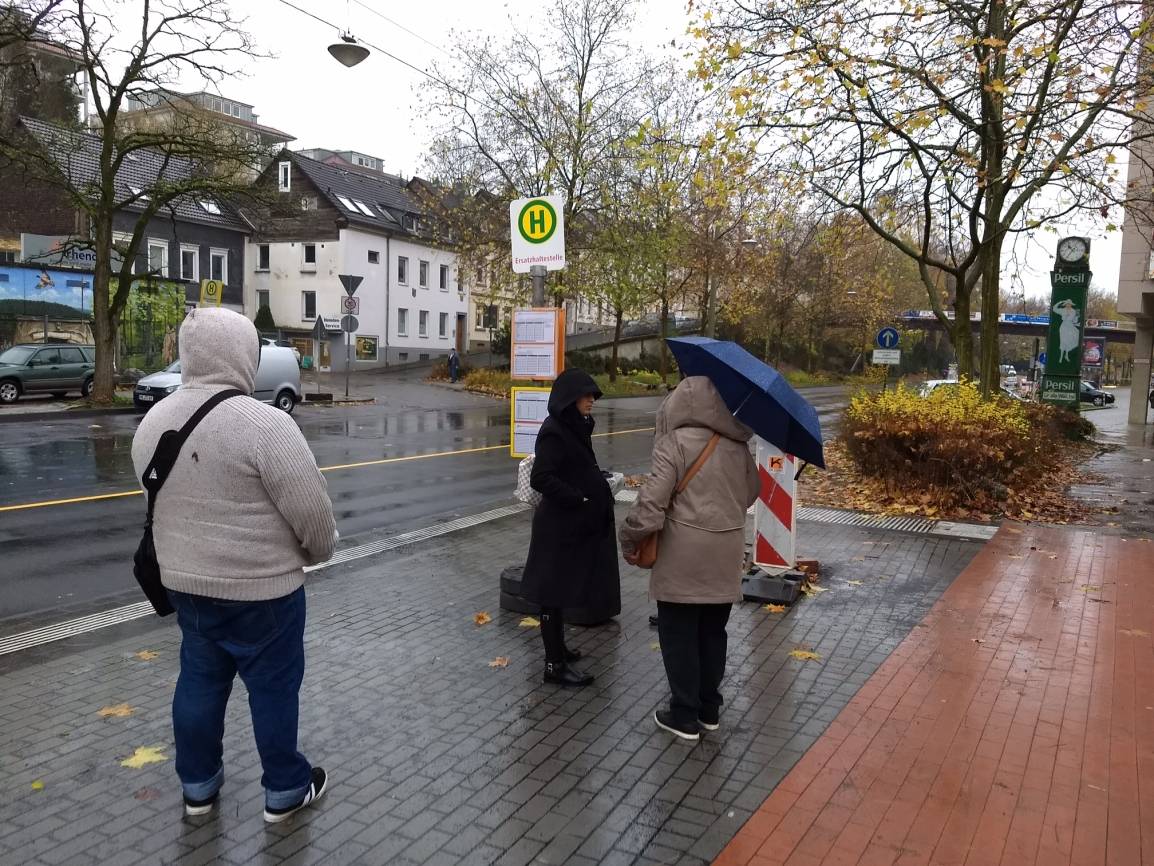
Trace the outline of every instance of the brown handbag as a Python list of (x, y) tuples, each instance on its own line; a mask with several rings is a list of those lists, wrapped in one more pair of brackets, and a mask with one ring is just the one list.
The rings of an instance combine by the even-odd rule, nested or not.
[[(655, 532), (645, 537), (637, 544), (635, 566), (648, 569), (653, 567), (657, 560), (658, 554), (658, 543), (660, 532)], [(678, 484), (674, 491), (674, 496), (683, 492), (690, 482), (714, 451), (721, 437), (719, 433), (714, 433), (706, 446)]]

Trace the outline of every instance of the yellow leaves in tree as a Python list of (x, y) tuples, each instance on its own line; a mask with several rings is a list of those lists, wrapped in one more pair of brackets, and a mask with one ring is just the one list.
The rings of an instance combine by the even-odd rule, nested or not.
[(491, 668), (503, 668), (507, 667), (510, 661), (508, 657), (499, 656), (487, 664)]
[(811, 650), (800, 648), (795, 648), (789, 652), (789, 656), (794, 659), (803, 661), (814, 660), (820, 660), (821, 656)]
[(121, 761), (121, 766), (133, 769), (140, 769), (147, 765), (166, 761), (168, 758), (163, 752), (163, 747), (138, 747), (132, 756)]
[(988, 84), (985, 89), (999, 94), (1003, 96), (1011, 92), (1009, 88), (1002, 79), (995, 79)]
[(474, 614), (473, 619), (475, 625), (482, 626), (491, 622), (493, 618), (486, 612), (479, 612)]
[(124, 704), (107, 706), (100, 709), (98, 713), (99, 716), (105, 718), (113, 717), (118, 718), (128, 717), (134, 714), (135, 709), (125, 702)]
[(519, 622), (519, 626), (526, 628), (537, 628), (541, 626), (541, 621), (531, 616), (526, 616)]
[(134, 654), (134, 657), (143, 661), (149, 661), (158, 657), (158, 653), (148, 650), (143, 650)]

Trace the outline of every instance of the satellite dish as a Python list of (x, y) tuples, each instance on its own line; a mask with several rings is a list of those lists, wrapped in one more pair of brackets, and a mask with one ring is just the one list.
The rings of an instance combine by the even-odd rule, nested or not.
[(367, 58), (370, 52), (367, 48), (357, 43), (351, 32), (343, 32), (340, 37), (342, 41), (330, 45), (327, 50), (334, 58), (347, 67), (352, 67), (357, 65)]

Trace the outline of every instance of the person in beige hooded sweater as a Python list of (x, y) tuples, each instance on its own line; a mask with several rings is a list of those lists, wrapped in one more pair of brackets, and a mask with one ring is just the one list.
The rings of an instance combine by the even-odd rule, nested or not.
[(212, 408), (190, 434), (156, 499), (153, 528), (158, 563), (182, 632), (181, 666), (172, 704), (177, 773), (183, 785), (186, 814), (205, 815), (215, 808), (224, 779), (222, 743), (225, 712), (234, 679), (238, 674), (246, 685), (266, 792), (265, 821), (277, 823), (322, 796), (328, 782), (324, 769), (312, 766), (297, 749), (299, 696), (304, 670), (304, 566), (331, 559), (337, 535), (327, 487), (301, 431), (286, 413), (251, 398), (261, 351), (257, 330), (245, 317), (225, 309), (201, 308), (190, 312), (180, 329), (181, 387), (148, 412), (133, 438), (132, 457), (138, 479), (143, 476), (165, 431), (180, 429), (205, 402), (222, 391), (240, 391)]
[[(719, 688), (724, 672), (727, 643), (726, 626), (733, 603), (741, 600), (741, 571), (744, 558), (746, 510), (756, 500), (760, 487), (759, 475), (748, 445), (753, 433), (730, 413), (713, 384), (704, 376), (685, 378), (662, 404), (658, 414), (651, 474), (618, 531), (625, 560), (635, 562), (638, 544), (649, 535), (659, 532), (658, 555), (650, 576), (650, 594), (657, 602), (660, 645), (672, 695), (668, 710), (657, 710), (654, 720), (662, 728), (686, 740), (699, 740), (701, 729), (717, 730), (723, 700)], [(681, 494), (674, 490), (716, 434), (719, 439), (713, 451)]]

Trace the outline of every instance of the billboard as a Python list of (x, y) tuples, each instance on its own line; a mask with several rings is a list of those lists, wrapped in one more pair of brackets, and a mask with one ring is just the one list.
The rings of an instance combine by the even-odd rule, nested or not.
[[(7, 315), (40, 315), (46, 312), (44, 304), (53, 304), (72, 309), (77, 316), (90, 315), (92, 311), (92, 287), (93, 275), (87, 272), (45, 267), (0, 264), (0, 310)], [(50, 307), (51, 315), (66, 315), (69, 311)]]
[(1106, 356), (1106, 342), (1105, 338), (1097, 337), (1083, 338), (1082, 365), (1085, 367), (1102, 367)]

